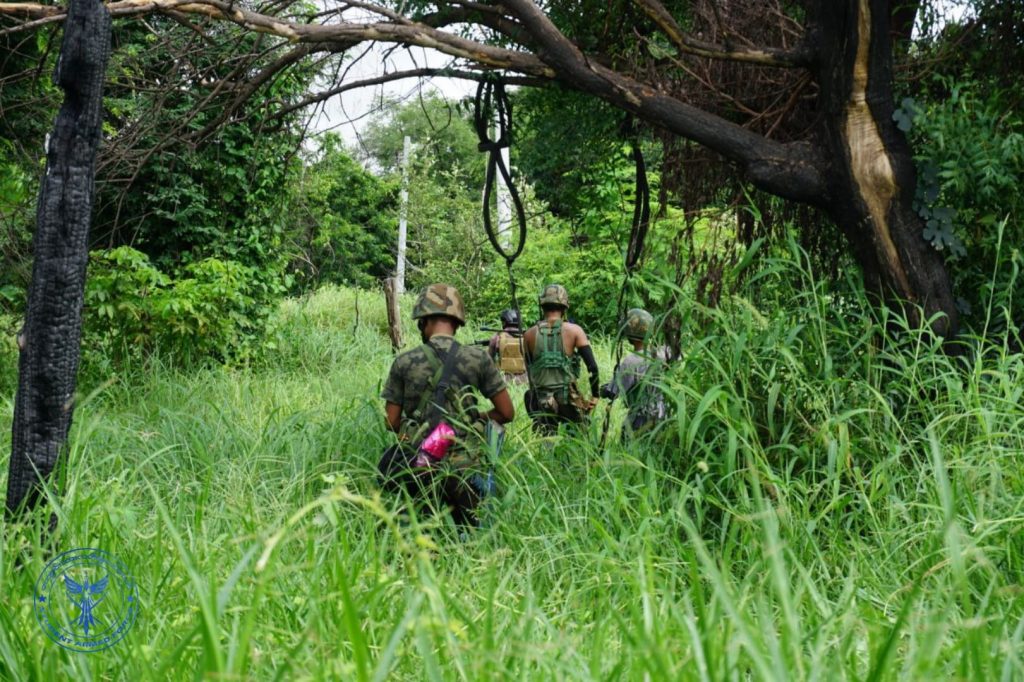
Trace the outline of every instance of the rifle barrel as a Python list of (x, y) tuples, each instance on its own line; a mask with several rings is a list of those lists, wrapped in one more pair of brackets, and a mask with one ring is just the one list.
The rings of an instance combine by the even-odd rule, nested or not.
[(503, 332), (508, 333), (515, 337), (521, 336), (518, 330), (507, 330), (499, 328), (481, 327), (480, 326), (479, 331), (500, 333)]

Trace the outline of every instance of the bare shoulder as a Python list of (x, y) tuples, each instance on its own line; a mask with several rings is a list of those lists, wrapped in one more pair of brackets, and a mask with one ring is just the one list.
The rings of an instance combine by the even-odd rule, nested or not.
[(587, 336), (582, 327), (577, 324), (569, 322), (564, 323), (564, 328), (567, 334), (573, 339), (579, 341), (587, 341)]

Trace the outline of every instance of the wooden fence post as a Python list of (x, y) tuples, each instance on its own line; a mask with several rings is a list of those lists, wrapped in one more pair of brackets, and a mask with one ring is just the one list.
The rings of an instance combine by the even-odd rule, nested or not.
[(388, 324), (388, 330), (393, 350), (398, 351), (402, 346), (401, 320), (396, 282), (394, 277), (385, 278), (384, 285), (384, 290), (386, 303)]

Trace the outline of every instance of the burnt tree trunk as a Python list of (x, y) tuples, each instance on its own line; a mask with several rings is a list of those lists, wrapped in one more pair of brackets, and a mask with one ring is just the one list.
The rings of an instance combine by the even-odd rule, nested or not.
[(71, 423), (80, 350), (81, 318), (88, 251), (87, 239), (90, 226), (94, 192), (95, 160), (101, 134), (101, 109), (104, 74), (110, 52), (111, 18), (101, 0), (71, 0), (54, 81), (66, 94), (48, 141), (46, 171), (41, 183), (33, 245), (34, 260), (19, 368), (19, 383), (16, 395), (6, 505), (8, 519), (39, 504), (44, 484), (56, 466), (67, 439)]
[[(905, 313), (916, 327), (941, 312), (931, 325), (935, 332), (950, 337), (957, 332), (958, 318), (949, 278), (942, 257), (923, 237), (923, 222), (912, 208), (916, 179), (909, 145), (893, 120), (891, 17), (891, 0), (819, 0), (812, 37), (820, 57), (816, 73), (821, 90), (823, 117), (823, 145), (830, 163), (827, 173), (827, 199), (823, 205), (850, 241), (857, 260), (863, 270), (868, 289), (889, 300), (907, 304)], [(918, 306), (923, 309), (926, 320), (919, 319)]]

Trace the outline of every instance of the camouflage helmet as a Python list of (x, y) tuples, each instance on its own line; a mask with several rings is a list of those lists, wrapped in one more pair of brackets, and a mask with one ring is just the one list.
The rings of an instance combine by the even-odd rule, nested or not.
[(455, 287), (442, 283), (436, 283), (428, 286), (419, 294), (413, 307), (412, 316), (413, 320), (435, 315), (442, 315), (454, 318), (465, 325), (465, 307), (461, 296)]
[(622, 325), (623, 333), (627, 339), (643, 341), (650, 332), (654, 325), (654, 319), (652, 315), (644, 309), (638, 308), (631, 308), (626, 314)]
[(567, 291), (561, 284), (550, 284), (545, 286), (538, 298), (539, 305), (543, 307), (545, 305), (553, 305), (560, 306), (566, 309), (569, 309), (569, 299)]

